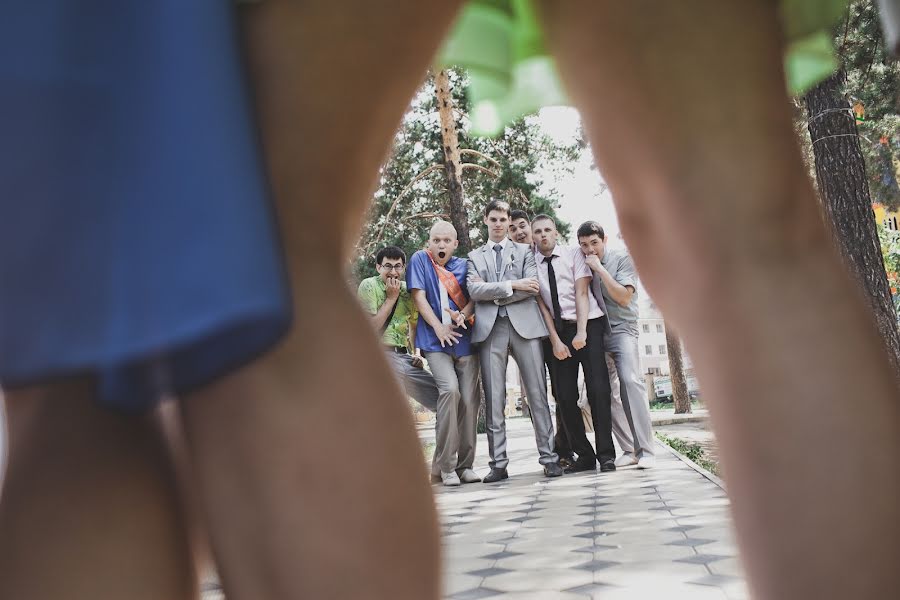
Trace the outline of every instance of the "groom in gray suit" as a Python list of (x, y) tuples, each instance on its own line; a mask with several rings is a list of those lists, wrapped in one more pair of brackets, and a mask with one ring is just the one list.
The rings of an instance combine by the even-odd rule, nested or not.
[(532, 413), (539, 458), (546, 477), (557, 477), (564, 474), (552, 446), (553, 430), (547, 397), (541, 340), (549, 335), (536, 300), (539, 290), (536, 265), (532, 249), (526, 245), (513, 242), (507, 238), (510, 207), (505, 201), (492, 200), (484, 210), (484, 222), (488, 228), (489, 240), (486, 245), (469, 253), (467, 285), (471, 298), (475, 303), (475, 321), (471, 341), (478, 344), (486, 406), (487, 434), (491, 472), (482, 480), (487, 484), (508, 478), (507, 467), (508, 463), (505, 418), (506, 394), (506, 367), (510, 349), (520, 369)]

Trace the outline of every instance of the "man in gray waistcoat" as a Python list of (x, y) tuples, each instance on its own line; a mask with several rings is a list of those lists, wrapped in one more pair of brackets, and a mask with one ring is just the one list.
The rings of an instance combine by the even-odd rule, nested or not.
[(620, 386), (613, 386), (612, 419), (613, 433), (624, 453), (615, 462), (617, 468), (636, 464), (641, 470), (655, 466), (654, 441), (646, 390), (640, 374), (638, 336), (637, 274), (632, 259), (626, 251), (609, 248), (604, 230), (597, 222), (589, 221), (582, 224), (577, 231), (578, 243), (593, 274), (592, 287), (595, 295), (602, 295), (605, 302), (611, 333), (608, 337), (607, 351), (614, 364)]

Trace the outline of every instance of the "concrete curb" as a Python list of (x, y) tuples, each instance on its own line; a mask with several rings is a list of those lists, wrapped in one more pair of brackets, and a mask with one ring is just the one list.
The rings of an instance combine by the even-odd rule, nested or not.
[(685, 414), (675, 414), (673, 409), (668, 409), (656, 411), (650, 411), (651, 421), (654, 426), (661, 426), (686, 423), (706, 422), (709, 417), (708, 409), (704, 408), (695, 408), (694, 412)]
[(676, 457), (704, 477), (722, 489), (727, 492), (725, 484), (722, 479), (711, 472), (695, 463), (679, 452), (667, 444), (657, 438), (656, 443), (657, 447), (661, 447)]
[(704, 422), (708, 420), (708, 415), (696, 415), (688, 414), (690, 415), (664, 416), (655, 419), (651, 418), (653, 426), (663, 426), (683, 423)]

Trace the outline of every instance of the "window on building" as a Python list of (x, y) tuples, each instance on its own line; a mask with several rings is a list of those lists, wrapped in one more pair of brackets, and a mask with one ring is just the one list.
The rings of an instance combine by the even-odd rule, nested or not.
[(649, 333), (650, 331), (650, 329), (649, 324), (645, 323), (644, 325), (643, 323), (643, 332), (645, 333)]
[(645, 345), (645, 354), (648, 355), (652, 355), (652, 346), (650, 345)]
[(667, 351), (666, 345), (659, 345), (659, 351), (660, 355), (666, 355), (666, 349)]
[(664, 333), (663, 326), (661, 323), (659, 323), (657, 324), (656, 325), (656, 331), (659, 333)]

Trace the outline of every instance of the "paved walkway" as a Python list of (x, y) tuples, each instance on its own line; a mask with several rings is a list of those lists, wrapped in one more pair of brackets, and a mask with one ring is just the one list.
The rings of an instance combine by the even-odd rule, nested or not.
[[(454, 488), (434, 487), (443, 529), (444, 573), (444, 596), (449, 599), (558, 600), (600, 598), (607, 600), (734, 600), (748, 597), (730, 526), (727, 497), (721, 488), (681, 460), (665, 446), (657, 444), (657, 468), (643, 471), (630, 467), (611, 473), (586, 473), (547, 480), (541, 473), (530, 422), (524, 418), (509, 419), (510, 479), (496, 485), (472, 484)], [(481, 475), (487, 471), (487, 446), (485, 436), (480, 434), (475, 468)], [(220, 591), (206, 591), (203, 600), (224, 600)], [(424, 442), (433, 437), (433, 431), (422, 429), (419, 433)]]
[[(444, 530), (445, 594), (447, 598), (560, 599), (591, 598), (616, 599), (735, 599), (748, 597), (731, 532), (727, 498), (720, 487), (687, 465), (659, 443), (657, 469), (641, 471), (631, 467), (605, 474), (587, 473), (546, 480), (540, 471), (530, 422), (512, 418), (509, 422), (510, 440), (510, 480), (495, 485), (473, 484), (455, 488), (435, 487)], [(487, 469), (486, 443), (481, 435), (476, 469), (481, 473)]]

